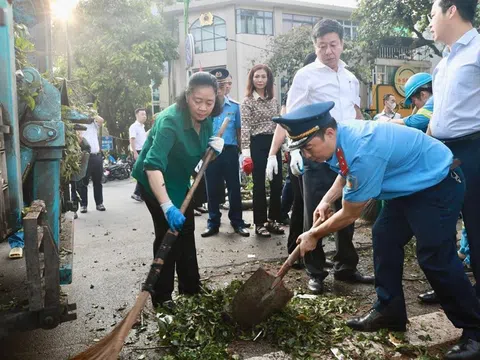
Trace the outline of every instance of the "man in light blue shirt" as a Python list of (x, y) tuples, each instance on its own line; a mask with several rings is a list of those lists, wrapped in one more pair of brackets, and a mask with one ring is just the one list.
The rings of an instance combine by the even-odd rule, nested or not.
[[(274, 120), (286, 129), (292, 141), (290, 149), (300, 148), (304, 157), (315, 162), (326, 162), (338, 175), (333, 185), (318, 205), (314, 214), (314, 224), (311, 229), (300, 236), (297, 241), (302, 256), (316, 248), (319, 239), (351, 224), (359, 217), (368, 201), (375, 199), (389, 200), (382, 210), (372, 229), (376, 292), (378, 298), (372, 309), (363, 316), (348, 320), (347, 325), (356, 330), (373, 332), (383, 328), (393, 331), (406, 331), (407, 317), (402, 282), (404, 247), (415, 235), (417, 246), (417, 259), (428, 280), (439, 297), (442, 308), (455, 326), (464, 330), (462, 339), (470, 340), (469, 357), (458, 357), (457, 345), (446, 355), (445, 359), (480, 359), (480, 304), (457, 256), (455, 236), (457, 220), (462, 204), (465, 187), (463, 174), (454, 161), (452, 153), (445, 145), (417, 130), (388, 123), (348, 121), (337, 124), (328, 111), (334, 107), (333, 101), (306, 106)], [(331, 206), (344, 195), (341, 209), (332, 215)], [(291, 264), (286, 263), (276, 276), (282, 276)]]
[(213, 133), (217, 135), (225, 118), (231, 118), (222, 137), (225, 143), (223, 152), (215, 160), (211, 162), (206, 172), (206, 178), (209, 216), (207, 228), (201, 235), (203, 237), (213, 236), (219, 232), (221, 218), (220, 205), (224, 199), (223, 187), (224, 179), (228, 192), (229, 202), (230, 206), (229, 211), (229, 216), (230, 222), (235, 232), (242, 236), (247, 237), (250, 235), (242, 218), (242, 210), (240, 186), (239, 171), (239, 142), (241, 131), (240, 105), (226, 96), (225, 92), (229, 75), (228, 69), (218, 68), (209, 72), (216, 77), (219, 85), (218, 90), (218, 96), (224, 99), (223, 112), (213, 119)]
[(480, 216), (480, 103), (480, 36), (477, 30), (472, 25), (478, 0), (436, 0), (432, 7), (430, 25), (434, 40), (447, 44), (445, 55), (433, 72), (433, 91), (435, 99), (433, 116), (430, 123), (428, 133), (444, 142), (451, 150), (456, 158), (461, 160), (461, 165), (466, 181), (466, 192), (462, 213), (470, 246), (471, 264), (476, 283), (476, 294), (480, 298), (480, 224), (479, 220)]

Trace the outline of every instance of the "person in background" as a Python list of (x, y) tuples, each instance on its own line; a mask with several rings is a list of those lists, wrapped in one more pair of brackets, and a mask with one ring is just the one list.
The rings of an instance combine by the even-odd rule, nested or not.
[[(335, 105), (330, 112), (336, 121), (340, 123), (350, 120), (363, 118), (360, 108), (359, 82), (355, 75), (348, 70), (345, 63), (341, 59), (344, 43), (343, 39), (344, 31), (342, 26), (338, 21), (330, 19), (323, 19), (314, 26), (312, 33), (312, 38), (316, 54), (315, 61), (299, 70), (295, 76), (287, 100), (287, 114), (298, 109), (303, 106), (328, 101), (333, 101)], [(328, 164), (304, 159), (303, 189), (304, 209), (304, 230), (311, 229), (313, 222), (313, 213), (318, 204), (335, 181), (337, 174), (329, 168)], [(354, 230), (354, 224), (352, 223), (338, 231), (335, 235), (336, 252), (333, 258), (334, 264), (333, 275), (335, 280), (348, 282), (373, 284), (375, 279), (371, 276), (364, 276), (357, 269), (359, 258), (353, 242)], [(323, 248), (322, 241), (318, 241), (316, 249), (305, 256), (304, 261), (307, 272), (309, 276), (308, 287), (312, 293), (319, 294), (323, 292), (323, 280), (329, 273), (326, 269), (326, 260)], [(340, 199), (332, 205), (337, 212), (342, 210), (342, 203)]]
[(178, 276), (178, 289), (180, 294), (194, 295), (200, 291), (200, 281), (194, 235), (195, 227), (192, 203), (183, 215), (180, 209), (189, 189), (191, 174), (209, 145), (218, 153), (222, 153), (223, 145), (223, 138), (212, 138), (212, 117), (221, 113), (221, 103), (217, 96), (217, 81), (211, 74), (204, 72), (197, 72), (189, 80), (187, 89), (179, 95), (176, 103), (170, 106), (159, 114), (155, 123), (134, 166), (132, 175), (139, 183), (141, 195), (152, 217), (155, 233), (153, 248), (154, 257), (162, 243), (164, 236), (169, 229), (179, 234), (166, 259), (157, 282), (148, 290), (151, 294), (154, 307), (161, 305), (170, 306), (174, 287), (174, 277), (175, 269)]
[(222, 101), (223, 107), (222, 114), (213, 118), (213, 133), (217, 134), (226, 118), (230, 119), (226, 129), (222, 137), (225, 142), (223, 153), (210, 163), (206, 171), (206, 178), (209, 216), (207, 228), (201, 235), (203, 237), (209, 237), (218, 233), (221, 221), (221, 214), (219, 206), (221, 201), (225, 199), (225, 195), (223, 191), (219, 194), (219, 188), (223, 189), (224, 180), (228, 188), (229, 208), (228, 216), (235, 233), (247, 237), (251, 234), (246, 230), (242, 215), (242, 207), (240, 187), (240, 179), (237, 170), (239, 162), (238, 146), (241, 138), (241, 125), (240, 108), (239, 104), (225, 97), (225, 84), (229, 74), (228, 70), (221, 68), (211, 70), (210, 74), (216, 77), (218, 84), (218, 97)]
[(413, 114), (404, 118), (393, 118), (383, 115), (378, 114), (375, 120), (389, 122), (410, 127), (416, 128), (424, 132), (426, 132), (433, 113), (434, 103), (434, 99), (432, 95), (432, 76), (427, 73), (418, 73), (411, 76), (405, 85), (405, 105), (413, 104), (414, 108)]
[[(136, 161), (139, 155), (146, 140), (145, 124), (147, 117), (146, 109), (142, 108), (135, 109), (135, 115), (136, 121), (129, 127), (130, 148), (134, 161)], [(137, 182), (134, 192), (131, 196), (131, 198), (139, 202), (143, 201), (140, 195), (139, 186)]]
[[(289, 232), (287, 243), (288, 254), (292, 253), (296, 247), (296, 241), (299, 235), (303, 233), (304, 219), (303, 183), (302, 179), (303, 169), (303, 160), (299, 150), (289, 152), (290, 161), (288, 171), (293, 194), (293, 200), (292, 209)], [(286, 129), (277, 124), (269, 153), (269, 156), (276, 154), (284, 143), (287, 135)], [(317, 57), (314, 51), (306, 56), (303, 63), (303, 67), (313, 63)], [(287, 114), (287, 107), (288, 93), (282, 98), (282, 104), (281, 115)], [(304, 267), (303, 262), (299, 260), (294, 264), (293, 268), (300, 269)], [(273, 176), (273, 168), (267, 169), (267, 178), (271, 179)]]
[[(273, 137), (275, 126), (271, 118), (280, 114), (280, 106), (273, 93), (274, 83), (273, 75), (269, 67), (263, 64), (257, 64), (249, 71), (247, 82), (246, 95), (241, 106), (242, 126), (242, 152), (244, 156), (251, 156), (253, 163), (253, 205), (255, 232), (259, 237), (269, 237), (273, 234), (284, 234), (284, 229), (279, 226), (278, 221), (281, 221), (281, 201), (282, 181), (281, 164), (281, 153), (269, 157), (268, 154)], [(266, 186), (265, 186), (267, 162), (276, 164), (277, 171), (270, 183), (270, 202), (267, 210)]]
[(400, 114), (395, 112), (397, 105), (395, 96), (392, 94), (386, 94), (383, 98), (383, 100), (384, 108), (382, 112), (376, 115), (373, 119), (373, 120), (377, 120), (381, 117), (385, 117), (391, 119), (400, 119), (401, 115)]
[(89, 145), (91, 150), (86, 175), (84, 179), (79, 182), (78, 189), (80, 196), (81, 213), (87, 213), (88, 209), (88, 185), (91, 177), (93, 184), (94, 197), (96, 205), (96, 209), (99, 211), (105, 211), (106, 209), (103, 203), (103, 187), (102, 183), (103, 169), (103, 160), (100, 147), (98, 131), (104, 122), (103, 118), (97, 115), (92, 123), (85, 125), (87, 129), (82, 135)]

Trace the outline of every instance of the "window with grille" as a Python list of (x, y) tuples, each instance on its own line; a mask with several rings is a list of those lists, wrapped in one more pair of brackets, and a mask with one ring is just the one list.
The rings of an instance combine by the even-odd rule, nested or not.
[(224, 20), (220, 17), (214, 16), (212, 25), (205, 26), (201, 26), (200, 21), (196, 20), (191, 27), (190, 31), (193, 36), (195, 40), (195, 54), (224, 50), (226, 50), (226, 24)]
[(304, 25), (310, 26), (313, 27), (317, 22), (321, 20), (321, 17), (310, 16), (291, 14), (284, 13), (283, 16), (283, 32), (285, 33), (291, 30), (292, 28), (297, 27)]
[(273, 35), (273, 12), (241, 9), (237, 9), (236, 14), (237, 20), (236, 25), (237, 33), (241, 34)]

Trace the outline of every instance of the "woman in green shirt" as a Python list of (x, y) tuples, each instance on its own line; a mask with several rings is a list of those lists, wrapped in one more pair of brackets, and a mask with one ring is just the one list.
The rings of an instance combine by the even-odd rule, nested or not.
[(193, 209), (190, 205), (184, 216), (179, 210), (189, 188), (191, 174), (209, 145), (219, 152), (223, 149), (223, 139), (212, 137), (212, 117), (219, 115), (222, 109), (222, 104), (217, 97), (217, 82), (215, 77), (205, 72), (198, 72), (190, 78), (187, 89), (180, 95), (176, 103), (167, 108), (158, 115), (134, 167), (132, 175), (139, 183), (142, 197), (151, 213), (155, 229), (154, 256), (161, 244), (164, 236), (168, 230), (179, 231), (179, 235), (166, 259), (152, 295), (152, 302), (155, 307), (171, 300), (174, 287), (174, 272), (176, 266), (179, 294), (196, 294), (200, 288), (200, 279), (197, 261), (194, 234), (195, 229)]

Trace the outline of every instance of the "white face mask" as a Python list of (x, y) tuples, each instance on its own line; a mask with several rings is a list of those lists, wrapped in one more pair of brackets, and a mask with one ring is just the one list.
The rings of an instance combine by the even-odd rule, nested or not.
[(390, 103), (387, 102), (388, 107), (390, 110), (394, 110), (395, 109), (397, 105), (396, 102)]

